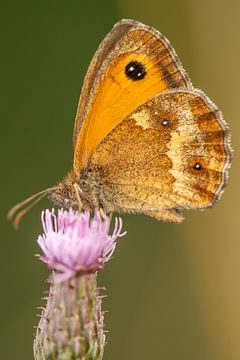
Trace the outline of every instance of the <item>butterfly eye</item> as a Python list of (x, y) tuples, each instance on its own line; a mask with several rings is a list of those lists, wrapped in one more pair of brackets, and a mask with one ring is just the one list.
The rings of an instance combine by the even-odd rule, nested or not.
[(141, 80), (145, 77), (146, 73), (146, 69), (145, 69), (144, 65), (137, 61), (131, 61), (130, 63), (126, 65), (125, 69), (125, 73), (127, 77), (134, 81)]
[(166, 128), (170, 126), (171, 125), (171, 121), (169, 119), (165, 118), (161, 120), (161, 125)]
[(198, 162), (194, 164), (194, 169), (198, 171), (199, 171), (203, 169), (202, 165)]

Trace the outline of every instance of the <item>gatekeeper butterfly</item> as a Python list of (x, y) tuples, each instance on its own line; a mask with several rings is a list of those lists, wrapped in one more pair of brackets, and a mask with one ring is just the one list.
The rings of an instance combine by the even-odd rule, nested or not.
[(91, 62), (84, 81), (76, 116), (73, 137), (73, 168), (58, 185), (34, 195), (14, 207), (8, 214), (11, 219), (21, 207), (28, 206), (19, 212), (14, 221), (16, 226), (21, 218), (42, 196), (48, 195), (54, 204), (67, 208), (71, 206), (80, 210), (89, 209), (99, 209), (103, 215), (114, 211), (144, 213), (159, 220), (179, 223), (183, 220), (182, 209), (202, 209), (212, 206), (219, 198), (225, 185), (231, 158), (230, 138), (228, 128), (221, 113), (211, 100), (201, 91), (194, 88), (187, 73), (183, 68), (172, 46), (162, 34), (153, 28), (133, 20), (121, 20), (113, 28), (100, 45)]

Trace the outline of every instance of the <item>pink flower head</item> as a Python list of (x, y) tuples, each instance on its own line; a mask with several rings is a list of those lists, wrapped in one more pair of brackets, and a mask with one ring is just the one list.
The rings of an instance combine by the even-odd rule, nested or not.
[(61, 209), (55, 215), (55, 210), (49, 211), (48, 209), (42, 212), (42, 222), (44, 233), (38, 237), (37, 241), (43, 252), (43, 255), (39, 256), (41, 260), (47, 264), (54, 272), (54, 280), (58, 282), (63, 281), (80, 273), (85, 273), (94, 272), (102, 267), (111, 257), (115, 249), (117, 238), (123, 236), (127, 232), (121, 233), (122, 227), (122, 218), (115, 218), (115, 227), (112, 235), (108, 235), (110, 224), (110, 218), (102, 219), (98, 210), (92, 218), (89, 211), (80, 213), (70, 209), (68, 211)]

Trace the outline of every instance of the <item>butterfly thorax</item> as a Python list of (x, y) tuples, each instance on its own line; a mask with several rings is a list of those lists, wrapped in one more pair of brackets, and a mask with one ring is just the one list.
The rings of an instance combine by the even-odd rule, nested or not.
[(73, 207), (71, 208), (82, 210), (89, 209), (87, 210), (99, 209), (103, 209), (106, 213), (110, 211), (109, 207), (106, 200), (101, 182), (101, 169), (94, 167), (87, 167), (82, 170), (80, 176), (77, 176), (73, 170), (68, 173), (64, 178), (58, 185), (56, 190), (49, 196), (54, 205), (66, 208)]

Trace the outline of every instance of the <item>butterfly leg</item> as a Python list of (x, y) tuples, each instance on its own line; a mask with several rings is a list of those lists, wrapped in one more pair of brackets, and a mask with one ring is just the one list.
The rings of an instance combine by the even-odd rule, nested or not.
[[(109, 218), (102, 208), (99, 208), (99, 212), (102, 219), (103, 220), (105, 220)], [(110, 217), (111, 219), (111, 214)]]
[(74, 188), (76, 196), (77, 202), (79, 207), (79, 211), (82, 211), (83, 205), (82, 206), (82, 201), (80, 195), (81, 191), (82, 192), (78, 184), (76, 183), (74, 183)]

